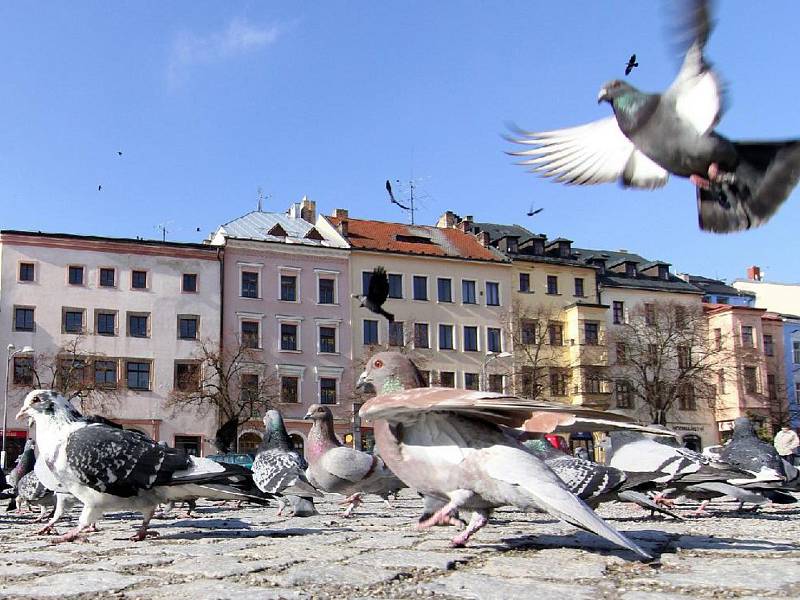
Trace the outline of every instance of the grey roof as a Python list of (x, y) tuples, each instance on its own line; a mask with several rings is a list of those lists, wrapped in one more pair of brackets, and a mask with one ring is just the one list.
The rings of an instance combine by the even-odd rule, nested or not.
[[(264, 241), (274, 241), (281, 242), (291, 238), (295, 243), (299, 242), (310, 245), (327, 245), (325, 241), (307, 239), (306, 235), (314, 228), (312, 224), (300, 218), (293, 218), (284, 213), (254, 211), (243, 216), (226, 223), (220, 227), (219, 232), (230, 238)], [(277, 224), (287, 233), (286, 237), (268, 234)]]
[[(509, 225), (481, 222), (472, 222), (469, 231), (475, 233), (482, 231), (488, 233), (490, 239), (493, 243), (504, 237), (514, 236), (519, 238), (518, 242), (520, 246), (529, 240), (536, 239), (546, 240), (546, 235), (534, 233), (518, 224)], [(515, 261), (581, 266), (589, 268), (593, 267), (575, 259), (575, 257), (565, 258), (547, 255), (535, 255), (524, 252), (518, 253), (509, 253), (510, 257)], [(563, 241), (572, 242), (565, 238), (557, 238), (546, 243), (546, 247), (555, 242)]]
[(686, 274), (685, 277), (690, 283), (701, 289), (705, 294), (714, 295), (754, 297), (756, 294), (752, 292), (738, 289), (727, 284), (723, 281), (702, 276)]

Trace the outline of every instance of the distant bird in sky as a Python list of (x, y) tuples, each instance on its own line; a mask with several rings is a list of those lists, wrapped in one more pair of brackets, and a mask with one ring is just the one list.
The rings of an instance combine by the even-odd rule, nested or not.
[[(562, 183), (581, 185), (618, 181), (625, 187), (654, 189), (665, 185), (670, 174), (688, 178), (695, 184), (700, 228), (707, 231), (730, 232), (758, 226), (768, 221), (800, 181), (800, 139), (771, 142), (740, 142), (729, 140), (715, 131), (723, 111), (724, 90), (719, 77), (705, 59), (703, 52), (712, 29), (710, 1), (693, 0), (689, 9), (686, 29), (691, 39), (678, 75), (664, 93), (645, 93), (621, 80), (609, 81), (601, 87), (597, 100), (611, 103), (614, 116), (571, 128), (541, 132), (520, 132), (514, 142), (533, 147), (509, 153), (524, 158), (520, 163), (534, 172)], [(763, 89), (761, 96), (769, 97), (772, 92)]]
[(122, 154), (122, 151), (117, 151), (118, 156), (122, 156), (123, 152)]
[(388, 298), (389, 290), (389, 286), (388, 277), (383, 266), (376, 266), (371, 274), (366, 295), (355, 295), (355, 297), (360, 299), (360, 306), (364, 307), (372, 312), (386, 317), (389, 322), (394, 322), (394, 316), (383, 309), (383, 305)]
[(626, 65), (625, 72), (625, 76), (629, 76), (634, 68), (639, 66), (636, 55), (634, 52), (629, 59)]
[(530, 217), (542, 212), (543, 208), (534, 209), (532, 204), (530, 208), (527, 212), (526, 215)]
[(101, 191), (102, 189), (102, 185), (98, 185), (98, 191)]
[(390, 182), (387, 178), (385, 185), (387, 191), (389, 195), (391, 202), (406, 210), (411, 210), (410, 206), (406, 206), (395, 199)]

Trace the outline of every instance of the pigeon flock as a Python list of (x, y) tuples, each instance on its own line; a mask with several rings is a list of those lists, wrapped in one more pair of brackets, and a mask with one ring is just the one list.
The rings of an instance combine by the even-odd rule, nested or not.
[[(523, 159), (519, 163), (534, 172), (565, 184), (584, 185), (618, 181), (625, 187), (654, 189), (665, 185), (670, 175), (688, 178), (695, 184), (700, 229), (723, 233), (746, 229), (764, 224), (788, 197), (800, 180), (800, 139), (770, 142), (729, 140), (715, 130), (721, 118), (724, 105), (722, 82), (703, 54), (712, 29), (711, 0), (694, 0), (690, 5), (686, 27), (689, 38), (682, 65), (672, 84), (663, 93), (645, 93), (624, 80), (616, 79), (601, 85), (597, 102), (608, 102), (613, 110), (613, 116), (576, 127), (542, 132), (520, 132), (512, 141), (532, 148), (509, 152)], [(629, 60), (625, 71), (626, 77), (637, 64), (635, 53)]]
[[(530, 400), (503, 394), (426, 386), (421, 372), (407, 356), (398, 352), (379, 352), (370, 358), (356, 388), (375, 394), (359, 411), (362, 418), (373, 424), (376, 446), (373, 454), (342, 445), (334, 433), (332, 412), (326, 405), (312, 405), (304, 418), (312, 420), (304, 457), (295, 450), (279, 411), (269, 410), (264, 418), (265, 434), (251, 469), (192, 456), (99, 417), (81, 415), (62, 395), (50, 390), (34, 390), (27, 395), (17, 417), (29, 417), (35, 423), (36, 444), (31, 439), (7, 479), (4, 495), (12, 497), (8, 510), (39, 507), (39, 521), (50, 519), (36, 534), (52, 533), (57, 522), (76, 504), (83, 506), (75, 528), (53, 540), (66, 543), (91, 533), (107, 512), (140, 512), (144, 520), (132, 540), (139, 541), (156, 534), (147, 528), (159, 505), (208, 499), (279, 505), (278, 515), (301, 518), (317, 514), (315, 504), (326, 492), (345, 496), (344, 517), (351, 517), (365, 494), (379, 495), (390, 509), (389, 497), (406, 487), (422, 496), (423, 512), (415, 526), (421, 530), (437, 525), (452, 525), (459, 529), (451, 545), (463, 546), (488, 523), (494, 510), (508, 505), (527, 512), (542, 512), (599, 536), (647, 561), (653, 557), (595, 513), (594, 508), (605, 502), (632, 502), (650, 511), (682, 519), (673, 509), (676, 499), (700, 500), (699, 515), (711, 498), (731, 496), (741, 505), (796, 502), (800, 473), (779, 456), (772, 445), (759, 441), (748, 418), (737, 419), (732, 441), (703, 455), (677, 446), (672, 433), (659, 426), (641, 426), (620, 415), (573, 405)], [(605, 430), (611, 439), (606, 466), (553, 449), (544, 437), (546, 433)], [(460, 515), (472, 513), (467, 522)]]

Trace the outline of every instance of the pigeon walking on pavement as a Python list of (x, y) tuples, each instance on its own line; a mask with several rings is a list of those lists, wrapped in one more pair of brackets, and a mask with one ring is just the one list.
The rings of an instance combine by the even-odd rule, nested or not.
[(254, 482), (261, 491), (278, 495), (279, 515), (286, 509), (289, 516), (312, 516), (317, 514), (313, 502), (314, 497), (324, 496), (306, 480), (305, 471), (308, 466), (305, 460), (295, 449), (291, 439), (286, 430), (281, 414), (276, 410), (268, 410), (264, 418), (265, 432), (263, 441), (257, 452), (252, 468)]
[(387, 312), (382, 306), (388, 298), (389, 290), (389, 286), (388, 277), (383, 266), (376, 266), (371, 274), (366, 295), (355, 295), (360, 301), (360, 306), (364, 307), (376, 314), (384, 316), (390, 322), (394, 322), (394, 315)]
[(344, 516), (349, 517), (362, 502), (362, 495), (367, 494), (379, 495), (388, 505), (388, 497), (394, 494), (405, 486), (386, 465), (382, 457), (344, 446), (339, 442), (334, 433), (332, 413), (327, 406), (316, 404), (309, 408), (305, 418), (313, 420), (313, 424), (307, 438), (306, 455), (309, 466), (306, 473), (309, 482), (317, 489), (347, 496), (345, 502), (347, 506)]
[(137, 511), (143, 514), (143, 523), (131, 540), (144, 540), (148, 533), (148, 526), (158, 504), (195, 497), (218, 499), (251, 499), (250, 495), (237, 489), (235, 485), (245, 485), (250, 477), (240, 468), (190, 456), (183, 451), (163, 446), (141, 434), (113, 427), (103, 423), (90, 423), (62, 396), (53, 390), (34, 390), (27, 395), (16, 418), (29, 417), (35, 419), (40, 450), (38, 461), (51, 472), (57, 483), (84, 503), (77, 528), (56, 539), (62, 542), (75, 540), (107, 511)]
[(523, 158), (520, 163), (533, 171), (562, 183), (582, 185), (618, 181), (624, 186), (651, 189), (665, 185), (670, 174), (690, 179), (696, 186), (700, 229), (722, 233), (751, 228), (765, 223), (788, 197), (800, 179), (800, 139), (773, 142), (729, 140), (715, 130), (723, 111), (723, 89), (718, 76), (704, 57), (704, 49), (712, 28), (710, 0), (693, 0), (690, 9), (689, 30), (691, 40), (678, 75), (664, 93), (646, 93), (621, 80), (609, 81), (601, 87), (597, 102), (607, 101), (613, 107), (613, 116), (576, 127), (536, 133), (523, 132), (513, 141), (533, 148), (509, 153)]
[(526, 449), (505, 427), (522, 426), (538, 413), (550, 412), (553, 420), (578, 421), (580, 411), (596, 416), (598, 411), (524, 400), (499, 394), (442, 388), (422, 388), (422, 375), (412, 361), (400, 353), (382, 352), (371, 357), (358, 382), (358, 388), (375, 390), (380, 394), (366, 403), (360, 411), (361, 417), (373, 423), (376, 443), (384, 460), (405, 483), (422, 494), (446, 501), (445, 505), (417, 527), (425, 528), (449, 521), (453, 514), (462, 509), (473, 512), (469, 525), (451, 541), (454, 546), (464, 546), (472, 535), (484, 526), (495, 508), (510, 505), (526, 511), (544, 511), (555, 517), (598, 535), (647, 559), (649, 555), (599, 517), (583, 501), (576, 497), (545, 463)]

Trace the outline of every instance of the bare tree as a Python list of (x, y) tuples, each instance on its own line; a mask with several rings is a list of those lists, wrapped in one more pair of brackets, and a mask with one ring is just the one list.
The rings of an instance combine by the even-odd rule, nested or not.
[(215, 443), (221, 452), (225, 453), (230, 451), (235, 442), (239, 428), (250, 420), (260, 418), (279, 398), (280, 393), (277, 376), (267, 373), (265, 365), (259, 362), (252, 349), (243, 344), (222, 349), (213, 341), (206, 339), (198, 341), (193, 360), (176, 364), (176, 385), (168, 397), (167, 404), (174, 412), (193, 411), (203, 414), (213, 411), (217, 414), (220, 425), (216, 435)]
[(736, 377), (734, 356), (723, 340), (714, 338), (709, 330), (708, 322), (701, 308), (675, 302), (658, 301), (633, 306), (624, 323), (614, 326), (607, 336), (613, 357), (610, 361), (610, 374), (617, 384), (617, 391), (626, 394), (631, 400), (638, 399), (638, 404), (652, 423), (666, 425), (669, 413), (674, 410), (696, 410), (699, 402), (705, 402), (708, 408), (714, 408), (718, 392), (718, 382)]
[[(77, 399), (80, 411), (88, 411), (109, 413), (119, 402), (118, 380), (117, 376), (118, 362), (101, 353), (93, 352), (84, 349), (85, 338), (79, 334), (51, 353), (41, 353), (28, 362), (22, 357), (18, 358), (19, 373), (14, 375), (21, 382), (25, 382), (32, 389), (53, 389), (70, 400)], [(104, 373), (110, 373), (107, 378)]]

